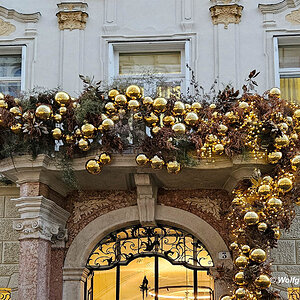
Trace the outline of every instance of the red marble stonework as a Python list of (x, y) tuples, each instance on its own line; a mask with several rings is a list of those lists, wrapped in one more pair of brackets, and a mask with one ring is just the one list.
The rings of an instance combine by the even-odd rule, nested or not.
[(61, 300), (62, 298), (63, 284), (63, 266), (64, 262), (65, 250), (64, 248), (52, 248), (51, 253), (51, 264), (50, 285), (50, 298), (48, 299), (55, 300)]

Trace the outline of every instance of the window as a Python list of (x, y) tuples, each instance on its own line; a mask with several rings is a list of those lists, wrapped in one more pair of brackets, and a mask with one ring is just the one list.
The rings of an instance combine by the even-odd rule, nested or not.
[(18, 96), (18, 95), (23, 88), (24, 81), (23, 78), (24, 69), (23, 65), (25, 48), (23, 51), (22, 47), (0, 47), (0, 92), (14, 96)]
[[(189, 63), (188, 58), (188, 49), (189, 41), (168, 41), (164, 42), (146, 42), (124, 43), (110, 43), (111, 62), (109, 75), (111, 79), (121, 80), (130, 82), (130, 80), (139, 85), (144, 89), (145, 94), (150, 95), (158, 95), (162, 97), (169, 97), (171, 93), (176, 94), (185, 90), (187, 85), (186, 63)], [(147, 76), (149, 79), (145, 79)]]
[(290, 101), (299, 103), (300, 99), (300, 37), (283, 37), (277, 39), (277, 47), (278, 51), (277, 58), (277, 64), (279, 76), (279, 82), (282, 94), (282, 98)]

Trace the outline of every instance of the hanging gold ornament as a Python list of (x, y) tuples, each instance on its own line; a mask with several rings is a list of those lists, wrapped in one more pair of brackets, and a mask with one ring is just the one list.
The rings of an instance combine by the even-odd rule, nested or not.
[(193, 104), (192, 102), (191, 109), (197, 113), (201, 111), (202, 107), (202, 105), (198, 102), (194, 102)]
[(219, 155), (222, 155), (224, 151), (224, 146), (221, 144), (219, 143), (215, 145), (214, 148), (214, 152)]
[(184, 103), (185, 109), (187, 112), (191, 111), (191, 105), (187, 103), (185, 105)]
[(172, 116), (165, 116), (163, 119), (163, 124), (166, 126), (174, 125), (175, 121), (175, 118)]
[(260, 263), (264, 262), (266, 260), (267, 256), (265, 251), (261, 249), (255, 249), (251, 251), (249, 256), (251, 260), (255, 262)]
[(269, 96), (273, 98), (278, 99), (281, 97), (281, 92), (279, 88), (273, 87), (275, 88), (272, 88), (269, 92)]
[(231, 112), (227, 112), (225, 115), (225, 118), (226, 116), (229, 120), (230, 121), (232, 122), (236, 120), (236, 116), (233, 111), (229, 111)]
[(261, 232), (265, 232), (267, 230), (268, 226), (266, 223), (262, 222), (258, 224), (258, 230)]
[(280, 240), (281, 233), (279, 227), (276, 227), (272, 229), (274, 233), (274, 238), (278, 240), (279, 238)]
[(143, 117), (141, 113), (139, 112), (140, 113), (136, 113), (133, 115), (133, 119), (137, 121), (143, 120)]
[(111, 119), (107, 118), (104, 120), (103, 120), (101, 125), (102, 125), (103, 130), (109, 130), (113, 128), (114, 127), (114, 123)]
[(57, 92), (55, 96), (55, 100), (58, 104), (62, 106), (63, 105), (67, 105), (70, 101), (71, 99), (69, 95), (65, 92)]
[(230, 250), (235, 251), (239, 249), (239, 247), (237, 243), (235, 242), (234, 242), (230, 244), (230, 247), (229, 245)]
[(248, 245), (243, 245), (242, 247), (242, 251), (245, 255), (246, 254), (250, 252), (250, 246)]
[(80, 108), (80, 104), (77, 102), (73, 102), (72, 105), (73, 108), (76, 109)]
[(109, 99), (113, 101), (115, 100), (116, 96), (120, 94), (118, 90), (114, 89), (113, 89), (109, 91), (108, 94)]
[(127, 99), (125, 95), (119, 94), (115, 97), (115, 99), (114, 100), (116, 105), (121, 106), (125, 106), (127, 103)]
[(167, 163), (167, 169), (168, 173), (173, 174), (178, 174), (180, 172), (181, 168), (180, 162), (179, 164), (177, 161), (171, 161)]
[(172, 126), (172, 130), (173, 130), (175, 134), (182, 135), (184, 134), (186, 130), (186, 126), (182, 123), (177, 123)]
[(147, 165), (147, 164), (149, 161), (148, 157), (145, 154), (141, 153), (137, 155), (135, 161), (136, 159), (136, 163), (140, 166), (144, 166)]
[(299, 137), (297, 133), (293, 133), (290, 135), (290, 139), (295, 142), (298, 141)]
[(238, 299), (247, 299), (248, 293), (248, 291), (244, 288), (237, 288), (239, 289), (235, 290), (235, 298)]
[(39, 105), (36, 110), (35, 113), (35, 114), (38, 118), (43, 120), (47, 120), (51, 117), (52, 113), (52, 110), (50, 106), (46, 105)]
[(88, 172), (93, 175), (96, 175), (100, 173), (101, 171), (101, 167), (97, 160), (93, 159), (91, 159), (86, 162), (86, 166), (85, 167)]
[(59, 109), (59, 114), (64, 115), (67, 113), (67, 108), (65, 106), (61, 106)]
[(88, 140), (81, 138), (83, 139), (80, 139), (78, 143), (78, 147), (83, 151), (88, 151), (90, 148), (90, 142)]
[(283, 134), (283, 135), (276, 138), (275, 139), (275, 146), (279, 148), (287, 146), (289, 143), (289, 139), (287, 135)]
[(261, 185), (258, 189), (258, 193), (263, 196), (266, 196), (270, 195), (271, 191), (271, 186), (267, 184), (265, 184)]
[(261, 275), (257, 278), (256, 278), (254, 282), (255, 286), (259, 289), (265, 289), (269, 287), (270, 287), (271, 283), (271, 282), (270, 278), (266, 275), (263, 274)]
[(226, 125), (220, 124), (218, 128), (218, 132), (223, 135), (228, 131), (228, 127)]
[(54, 120), (58, 123), (60, 123), (62, 120), (62, 116), (59, 114), (55, 114), (54, 116)]
[(9, 110), (10, 112), (11, 113), (15, 116), (22, 116), (22, 113), (19, 107), (15, 106), (16, 107), (13, 107)]
[(75, 136), (80, 137), (82, 136), (81, 130), (78, 128), (75, 130)]
[(253, 211), (249, 211), (245, 214), (244, 219), (245, 223), (250, 226), (253, 225), (257, 224), (259, 221), (259, 217), (257, 213)]
[(54, 128), (52, 131), (52, 135), (54, 139), (59, 140), (62, 136), (62, 132), (60, 128)]
[(297, 111), (296, 109), (294, 113), (293, 116), (296, 120), (300, 120), (300, 109), (297, 109)]
[(237, 285), (245, 285), (246, 283), (244, 276), (244, 272), (242, 271), (239, 272), (235, 275), (234, 280)]
[(191, 112), (187, 113), (184, 120), (186, 124), (190, 126), (194, 126), (198, 123), (199, 119), (197, 114), (194, 112)]
[(286, 133), (287, 132), (289, 128), (287, 124), (285, 122), (281, 122), (283, 123), (278, 124), (278, 126), (282, 131)]
[(126, 110), (122, 108), (118, 110), (118, 112), (120, 116), (124, 116), (126, 114)]
[(135, 100), (140, 98), (141, 96), (141, 89), (136, 85), (129, 85), (131, 86), (127, 87), (126, 92), (126, 96), (131, 99)]
[(162, 129), (158, 126), (156, 126), (152, 128), (152, 132), (155, 134), (156, 134)]
[(151, 164), (151, 167), (154, 169), (162, 169), (163, 165), (164, 165), (164, 161), (156, 155), (150, 160)]
[(15, 124), (10, 127), (10, 128), (13, 133), (17, 134), (21, 132), (22, 128), (22, 124), (18, 123)]
[(284, 177), (279, 179), (277, 184), (280, 191), (284, 193), (285, 193), (291, 190), (293, 186), (293, 183), (291, 179), (287, 177)]
[(248, 264), (248, 258), (246, 256), (242, 255), (238, 256), (235, 260), (235, 265), (240, 269), (244, 269)]
[(214, 104), (210, 104), (209, 108), (212, 109), (216, 109), (216, 105)]
[(119, 115), (113, 115), (112, 117), (111, 115), (111, 120), (115, 123), (117, 123), (120, 119)]
[(146, 105), (152, 105), (154, 101), (153, 100), (151, 97), (145, 97), (143, 100), (143, 104)]
[(219, 300), (232, 300), (232, 297), (228, 295), (224, 295), (220, 297)]
[(75, 142), (75, 140), (73, 136), (69, 134), (68, 133), (65, 137), (65, 140), (67, 144), (71, 144)]
[(128, 103), (128, 107), (130, 110), (134, 110), (138, 109), (138, 108), (140, 105), (139, 101), (135, 100), (130, 100)]
[(291, 164), (293, 169), (296, 170), (300, 167), (300, 155), (296, 155), (295, 157), (291, 159)]
[(94, 134), (95, 128), (92, 124), (87, 124), (89, 123), (85, 124), (81, 127), (81, 131), (84, 137), (87, 138), (92, 138)]
[(151, 114), (145, 117), (145, 120), (148, 126), (155, 126), (155, 125), (159, 120), (159, 118), (153, 113), (151, 113)]
[(184, 103), (183, 103), (180, 101), (176, 101), (174, 104), (173, 110), (173, 114), (176, 115), (181, 115), (183, 114), (185, 110), (185, 106)]
[(105, 107), (106, 111), (110, 114), (115, 112), (116, 110), (116, 109), (113, 103), (111, 102), (109, 102), (105, 104)]
[(164, 98), (156, 98), (153, 103), (153, 107), (156, 112), (164, 112), (166, 110), (167, 100)]
[(99, 162), (104, 165), (109, 164), (111, 161), (111, 156), (107, 153), (103, 152), (99, 157)]
[(239, 103), (239, 108), (243, 109), (247, 109), (249, 106), (250, 105), (246, 102), (243, 101)]
[(7, 109), (8, 107), (8, 105), (6, 101), (2, 99), (0, 101), (0, 108), (4, 108)]
[(272, 152), (268, 154), (268, 161), (273, 164), (277, 163), (282, 157), (282, 152), (276, 151), (277, 152)]
[(267, 208), (271, 210), (277, 210), (283, 207), (281, 206), (283, 205), (281, 200), (274, 197), (273, 197), (269, 199), (266, 204), (267, 204)]

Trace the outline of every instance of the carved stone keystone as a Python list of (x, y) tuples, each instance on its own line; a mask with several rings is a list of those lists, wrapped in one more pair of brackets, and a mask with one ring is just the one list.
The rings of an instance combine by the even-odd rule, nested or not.
[(236, 4), (218, 4), (211, 7), (210, 8), (211, 15), (213, 24), (216, 25), (220, 24), (224, 24), (224, 28), (227, 29), (229, 24), (231, 23), (236, 24), (240, 23), (241, 18), (242, 14), (243, 6)]

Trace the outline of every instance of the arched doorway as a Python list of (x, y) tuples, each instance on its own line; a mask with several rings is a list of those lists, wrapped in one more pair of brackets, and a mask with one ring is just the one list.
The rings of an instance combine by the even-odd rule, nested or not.
[(159, 224), (155, 226), (146, 226), (136, 225), (120, 229), (109, 234), (98, 243), (90, 254), (86, 266), (89, 272), (85, 285), (85, 300), (129, 300), (152, 299), (156, 300), (163, 299), (180, 299), (184, 300), (193, 299), (213, 299), (214, 282), (209, 273), (209, 267), (213, 267), (213, 262), (209, 253), (198, 238), (178, 228)]

